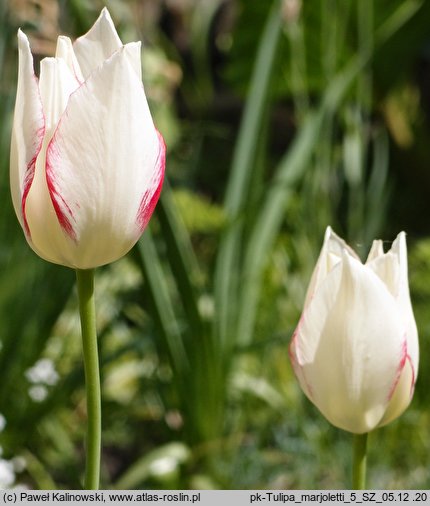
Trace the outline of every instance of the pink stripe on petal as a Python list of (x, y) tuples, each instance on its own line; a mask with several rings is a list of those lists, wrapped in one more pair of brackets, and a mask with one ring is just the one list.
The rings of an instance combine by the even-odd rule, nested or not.
[[(406, 335), (402, 344), (401, 353), (401, 357), (396, 373), (396, 377), (388, 396), (388, 400), (391, 400), (400, 379), (401, 374), (404, 368), (406, 361), (407, 360), (409, 356), (407, 350), (407, 342)], [(414, 377), (414, 372), (413, 367), (412, 367), (413, 375)]]
[(412, 377), (410, 391), (410, 398), (412, 398), (414, 391), (415, 384), (416, 380), (416, 375), (415, 370), (413, 365), (412, 360), (409, 354), (407, 354), (406, 359), (409, 363), (412, 371)]
[(142, 197), (137, 216), (137, 223), (142, 233), (151, 217), (159, 198), (161, 191), (164, 178), (165, 168), (166, 148), (164, 140), (158, 129), (157, 134), (159, 142), (159, 150), (155, 167), (155, 172), (150, 182), (150, 187), (145, 192)]
[(60, 225), (64, 232), (75, 242), (77, 242), (77, 237), (72, 222), (76, 221), (73, 215), (73, 211), (64, 199), (57, 187), (55, 180), (55, 175), (52, 164), (53, 158), (58, 160), (59, 156), (55, 147), (54, 137), (50, 142), (47, 150), (46, 159), (46, 180), (52, 203)]
[(27, 237), (31, 239), (31, 234), (27, 219), (26, 212), (26, 203), (29, 192), (34, 178), (37, 158), (42, 148), (43, 140), (45, 133), (45, 121), (43, 118), (43, 125), (36, 131), (35, 150), (35, 154), (28, 163), (26, 169), (24, 177), (23, 188), (23, 192), (21, 202), (21, 211), (23, 219), (25, 234), (26, 232)]
[(303, 313), (295, 330), (292, 337), (288, 348), (288, 352), (295, 376), (296, 376), (300, 384), (300, 377), (301, 377), (307, 389), (307, 393), (312, 399), (314, 396), (313, 389), (305, 375), (304, 369), (299, 360), (297, 354), (300, 354), (298, 336), (300, 329), (303, 324), (304, 317), (304, 313)]

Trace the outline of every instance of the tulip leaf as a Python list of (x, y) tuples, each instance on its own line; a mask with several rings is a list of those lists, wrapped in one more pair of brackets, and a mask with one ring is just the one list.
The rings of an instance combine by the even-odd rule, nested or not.
[(153, 315), (166, 345), (168, 353), (170, 357), (170, 361), (179, 378), (184, 378), (189, 365), (180, 330), (167, 284), (167, 277), (163, 270), (161, 262), (156, 249), (150, 228), (147, 228), (144, 234), (138, 243), (135, 249), (135, 257), (144, 277), (149, 289), (148, 293), (150, 297), (153, 308)]
[(241, 248), (241, 238), (243, 230), (244, 207), (248, 199), (253, 170), (253, 164), (256, 153), (264, 110), (266, 106), (276, 53), (282, 30), (282, 20), (280, 14), (280, 2), (275, 0), (263, 30), (254, 68), (248, 97), (243, 115), (233, 158), (231, 173), (227, 188), (225, 200), (225, 208), (229, 222), (222, 237), (217, 260), (215, 279), (215, 298), (218, 318), (217, 329), (221, 342), (225, 344), (228, 335), (234, 336), (233, 325), (237, 297), (238, 283), (237, 275), (240, 267), (239, 253)]
[(172, 269), (186, 314), (188, 321), (195, 335), (199, 335), (201, 331), (202, 322), (198, 308), (195, 290), (193, 283), (199, 276), (198, 271), (198, 264), (191, 245), (189, 236), (183, 224), (177, 211), (170, 186), (165, 182), (162, 194), (157, 207), (157, 214), (164, 239), (166, 243), (166, 254)]

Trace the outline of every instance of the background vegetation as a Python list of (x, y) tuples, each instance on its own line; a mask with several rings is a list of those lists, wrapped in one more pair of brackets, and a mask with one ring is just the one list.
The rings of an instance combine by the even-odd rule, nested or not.
[[(296, 382), (288, 358), (288, 342), (300, 313), (306, 287), (328, 223), (365, 257), (372, 239), (379, 236), (390, 243), (402, 228), (408, 233), (411, 290), (421, 341), (421, 366), (415, 396), (410, 408), (399, 420), (371, 435), (369, 488), (430, 488), (429, 342), (430, 338), (430, 146), (430, 2), (415, 0), (142, 0), (106, 1), (123, 41), (143, 40), (144, 82), (156, 123), (168, 145), (167, 180), (153, 221), (134, 251), (126, 258), (98, 271), (97, 292), (103, 388), (103, 488), (349, 488), (351, 435), (332, 428), (303, 396)], [(85, 408), (82, 361), (73, 271), (43, 262), (29, 250), (12, 209), (8, 179), (9, 147), (17, 68), (16, 32), (19, 25), (31, 38), (33, 51), (40, 57), (53, 53), (59, 32), (74, 37), (85, 32), (95, 20), (104, 3), (96, 0), (0, 0), (0, 329), (0, 487), (79, 488), (82, 479)]]

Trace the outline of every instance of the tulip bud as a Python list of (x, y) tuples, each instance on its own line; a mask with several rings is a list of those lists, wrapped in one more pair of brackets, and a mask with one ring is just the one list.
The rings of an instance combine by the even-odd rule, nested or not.
[(375, 241), (364, 266), (354, 251), (328, 227), (326, 232), (323, 246), (306, 295), (303, 312), (290, 344), (290, 358), (299, 383), (307, 396), (333, 425), (356, 434), (366, 433), (395, 419), (406, 409), (412, 399), (418, 368), (418, 337), (409, 294), (405, 232), (400, 233), (388, 252), (384, 254), (381, 241)]
[(140, 42), (123, 45), (107, 10), (103, 9), (98, 19), (88, 33), (72, 43), (68, 37), (58, 37), (56, 57), (42, 59), (39, 79), (35, 75), (29, 41), (22, 31), (18, 31), (19, 63), (18, 84), (11, 145), (10, 181), (13, 204), (29, 245), (41, 257), (51, 262), (84, 270), (109, 263), (125, 255), (139, 239), (157, 203), (164, 177), (165, 149), (163, 138), (154, 127), (141, 80)]

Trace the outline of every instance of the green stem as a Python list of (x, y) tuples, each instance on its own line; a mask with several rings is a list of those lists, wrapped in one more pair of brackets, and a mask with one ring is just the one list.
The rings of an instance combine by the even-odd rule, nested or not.
[(353, 479), (352, 488), (355, 490), (364, 490), (366, 487), (366, 474), (367, 452), (366, 454), (367, 446), (367, 440), (368, 434), (367, 433), (363, 434), (354, 434), (353, 445)]
[(101, 395), (97, 340), (94, 294), (94, 269), (84, 270), (77, 269), (76, 272), (82, 335), (86, 390), (87, 404), (87, 424), (86, 457), (85, 490), (97, 490), (99, 486), (101, 439)]

